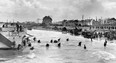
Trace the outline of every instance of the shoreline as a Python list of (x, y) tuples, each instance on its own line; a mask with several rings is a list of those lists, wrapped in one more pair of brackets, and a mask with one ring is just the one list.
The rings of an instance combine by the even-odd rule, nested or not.
[(61, 32), (63, 32), (61, 30), (57, 31), (59, 30), (56, 30), (48, 28), (49, 29), (45, 28), (40, 27), (36, 28), (32, 28), (33, 31), (33, 29), (36, 30), (41, 30), (50, 31)]
[[(79, 36), (81, 35), (76, 35), (72, 34), (69, 32), (64, 32), (60, 30), (56, 30), (48, 28), (45, 28), (39, 27), (37, 28), (33, 28), (33, 30), (39, 30), (50, 31), (61, 32), (63, 34), (69, 34), (73, 36)], [(106, 40), (111, 42), (114, 41), (115, 41), (115, 39), (113, 40)], [(81, 36), (83, 36), (82, 34)], [(89, 38), (88, 37), (88, 39), (89, 39)]]

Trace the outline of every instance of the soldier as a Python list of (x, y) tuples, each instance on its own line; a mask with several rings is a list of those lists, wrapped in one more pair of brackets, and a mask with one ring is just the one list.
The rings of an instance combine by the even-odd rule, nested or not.
[(107, 41), (105, 39), (104, 46), (105, 48), (107, 45)]
[(34, 37), (33, 40), (36, 41), (36, 37)]
[(34, 50), (34, 47), (31, 47), (30, 50)]
[(66, 41), (69, 41), (69, 38), (67, 38)]
[(49, 47), (49, 44), (47, 42), (46, 47)]
[(38, 43), (41, 43), (40, 39), (39, 41), (38, 39)]
[(84, 49), (86, 49), (86, 45), (84, 45)]
[(20, 45), (19, 43), (17, 48), (19, 51), (22, 47), (21, 43)]
[(78, 46), (82, 46), (81, 45), (82, 42), (79, 42), (78, 45)]
[(23, 46), (26, 46), (26, 41), (24, 39), (22, 42)]
[(49, 41), (52, 43), (53, 41), (54, 40)]
[(59, 38), (58, 41), (59, 42), (61, 38)]
[(27, 45), (30, 47), (33, 45), (30, 43)]
[(59, 42), (58, 47), (61, 47), (61, 43), (60, 44)]
[(58, 43), (58, 41), (56, 40), (54, 40), (54, 43)]

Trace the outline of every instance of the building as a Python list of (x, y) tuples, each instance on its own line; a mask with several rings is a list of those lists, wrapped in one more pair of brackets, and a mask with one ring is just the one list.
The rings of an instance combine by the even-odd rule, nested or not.
[(80, 27), (85, 26), (92, 25), (94, 20), (92, 19), (87, 19), (85, 20), (66, 20), (62, 21), (62, 25), (65, 26), (76, 27)]
[(63, 26), (67, 26), (74, 27), (78, 25), (78, 20), (65, 20), (62, 22)]
[(78, 24), (85, 25), (92, 25), (94, 23), (91, 23), (95, 20), (91, 19), (84, 19), (86, 20), (82, 20), (78, 22)]
[(103, 24), (111, 24), (116, 23), (116, 19), (114, 18), (107, 18), (109, 19), (105, 19), (103, 22)]
[(42, 25), (47, 26), (51, 25), (52, 23), (52, 18), (49, 16), (45, 16), (43, 19)]
[(89, 28), (92, 30), (96, 30), (109, 31), (116, 31), (116, 24), (102, 24), (98, 25), (93, 25)]

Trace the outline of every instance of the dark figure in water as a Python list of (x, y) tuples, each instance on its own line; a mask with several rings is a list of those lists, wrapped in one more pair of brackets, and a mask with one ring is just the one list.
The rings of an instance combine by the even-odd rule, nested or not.
[(58, 43), (58, 41), (56, 40), (54, 40), (54, 43)]
[(92, 37), (91, 38), (91, 42), (93, 42)]
[(49, 41), (52, 43), (53, 41), (54, 40)]
[(40, 39), (39, 41), (38, 39), (38, 43), (41, 43)]
[(105, 48), (107, 45), (107, 41), (105, 39), (104, 46)]
[(17, 33), (19, 30), (19, 25), (20, 24), (16, 23)]
[(58, 43), (58, 47), (61, 47), (61, 43)]
[(27, 36), (25, 35), (21, 38), (25, 38)]
[(30, 42), (28, 45), (30, 48), (32, 46)]
[(22, 26), (20, 24), (19, 29), (21, 33), (22, 31)]
[(59, 38), (58, 41), (59, 42), (61, 38)]
[(66, 41), (69, 41), (69, 38), (67, 38)]
[(86, 49), (86, 45), (84, 45), (84, 49)]
[(30, 50), (34, 50), (34, 47), (31, 47)]
[(46, 47), (49, 47), (49, 44), (47, 42)]
[(30, 40), (29, 37), (26, 38), (27, 42), (31, 41)]
[(22, 44), (18, 44), (18, 45), (17, 49), (20, 50), (22, 46), (20, 45)]
[(22, 41), (26, 36), (25, 34), (22, 38)]
[(36, 41), (36, 37), (34, 37), (33, 40)]
[(26, 41), (24, 39), (22, 42), (23, 46), (26, 46)]
[(82, 42), (79, 42), (78, 45), (78, 46), (82, 46), (81, 45)]

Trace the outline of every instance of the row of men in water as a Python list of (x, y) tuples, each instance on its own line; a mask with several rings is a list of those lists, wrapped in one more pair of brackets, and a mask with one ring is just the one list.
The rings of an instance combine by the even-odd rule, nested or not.
[[(58, 43), (58, 47), (61, 47), (60, 39), (62, 38), (57, 39), (59, 40), (53, 40), (55, 41), (52, 40), (49, 42), (54, 43)], [(104, 46), (105, 48), (107, 45), (107, 41), (105, 39)], [(82, 42), (80, 41), (78, 44), (78, 46), (82, 47), (80, 46), (82, 46)], [(86, 49), (88, 48), (86, 46), (85, 43), (83, 48)], [(46, 46), (47, 47), (51, 46), (47, 43)], [(67, 38), (66, 41), (69, 41), (69, 38)]]
[[(17, 49), (19, 50), (23, 48), (28, 45), (28, 47), (31, 47), (30, 50), (33, 50), (34, 48), (33, 46), (32, 48), (31, 40), (30, 41), (29, 37), (26, 37), (25, 34), (22, 38), (22, 43), (20, 45), (19, 43)], [(61, 47), (60, 38), (58, 40), (54, 40), (54, 41), (52, 40), (49, 42), (54, 43), (58, 43), (58, 47)], [(36, 41), (39, 43), (41, 43), (41, 41), (39, 40), (37, 41), (36, 38), (35, 36), (33, 39), (33, 41)], [(51, 46), (47, 43), (46, 46), (47, 47)], [(66, 40), (69, 41), (69, 39)], [(14, 45), (16, 45), (15, 43)]]
[[(104, 45), (104, 49), (107, 45), (107, 41), (105, 39)], [(79, 41), (78, 46), (81, 46), (82, 42), (80, 42)], [(84, 49), (86, 49), (86, 45), (84, 45)]]
[[(22, 40), (22, 44), (19, 44), (17, 48), (19, 50), (22, 48), (24, 48), (22, 47), (27, 45), (32, 48), (29, 49), (32, 50), (35, 48), (30, 46), (32, 46), (32, 45), (30, 41), (29, 37), (23, 36)], [(60, 47), (61, 47), (61, 41), (60, 43), (61, 38), (57, 39), (59, 40), (50, 40), (50, 43), (58, 43), (57, 46)], [(33, 39), (33, 41), (36, 41), (39, 43), (41, 43), (41, 41), (39, 40), (37, 41), (36, 38), (35, 36)], [(105, 48), (107, 45), (107, 41), (105, 39), (104, 46)], [(79, 41), (78, 46), (82, 46), (82, 42), (80, 42)], [(86, 49), (88, 48), (86, 46), (85, 43), (83, 48)], [(45, 46), (48, 47), (51, 45), (47, 43)], [(69, 38), (67, 38), (66, 40), (68, 43), (69, 39)]]

